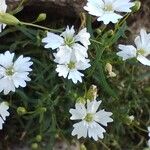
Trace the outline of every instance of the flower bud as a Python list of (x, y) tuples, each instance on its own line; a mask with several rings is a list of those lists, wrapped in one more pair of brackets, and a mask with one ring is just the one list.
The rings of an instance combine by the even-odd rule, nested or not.
[(16, 25), (20, 24), (20, 22), (17, 18), (12, 15), (8, 13), (0, 13), (0, 23), (3, 23), (9, 25)]
[(91, 101), (96, 99), (97, 95), (97, 86), (93, 85), (92, 85), (88, 91), (86, 95), (86, 99)]
[(109, 30), (108, 32), (108, 36), (110, 36), (114, 35), (114, 31), (113, 30)]
[(81, 144), (80, 149), (81, 150), (87, 150), (87, 149), (84, 144)]
[(77, 103), (80, 103), (85, 104), (86, 102), (85, 98), (81, 97), (80, 96), (77, 100)]
[(23, 115), (27, 113), (26, 109), (23, 107), (18, 107), (17, 110), (18, 115)]
[(46, 18), (46, 14), (44, 13), (43, 13), (39, 14), (39, 15), (35, 22), (39, 22), (45, 20)]
[(112, 65), (109, 63), (107, 63), (105, 67), (105, 70), (108, 71), (109, 75), (109, 77), (116, 77), (116, 72), (115, 74), (112, 70)]
[(42, 112), (46, 112), (48, 110), (44, 107), (41, 107), (40, 110)]
[(102, 31), (101, 29), (97, 28), (96, 31), (97, 34), (101, 35)]
[(139, 1), (135, 1), (134, 4), (135, 4), (132, 8), (133, 13), (134, 12), (137, 12), (141, 7), (141, 2)]
[(43, 141), (42, 140), (42, 136), (41, 135), (37, 135), (36, 137), (36, 141), (39, 142)]
[(134, 116), (132, 114), (131, 116), (127, 116), (125, 119), (125, 121), (127, 125), (131, 125), (132, 124), (134, 120)]
[(31, 148), (33, 150), (39, 149), (38, 148), (38, 144), (36, 143), (32, 143)]

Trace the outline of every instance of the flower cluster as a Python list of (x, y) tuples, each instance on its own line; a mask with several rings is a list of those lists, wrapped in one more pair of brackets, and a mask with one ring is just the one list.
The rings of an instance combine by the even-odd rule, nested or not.
[(86, 28), (82, 29), (77, 35), (75, 35), (75, 31), (73, 26), (70, 28), (67, 26), (66, 30), (59, 36), (59, 35), (52, 33), (48, 32), (46, 37), (41, 40), (43, 41), (41, 42), (46, 43), (45, 48), (47, 48), (56, 49), (56, 53), (54, 53), (55, 60), (54, 61), (58, 64), (56, 70), (58, 72), (58, 76), (62, 76), (65, 78), (72, 79), (72, 80), (75, 84), (79, 81), (80, 82), (82, 82), (82, 76), (85, 76), (78, 70), (84, 70), (90, 67), (87, 50), (88, 50), (88, 46), (90, 45), (89, 37), (90, 39), (90, 34), (88, 33)]
[[(0, 0), (0, 13), (5, 13), (7, 9), (6, 1), (4, 0)], [(6, 25), (1, 23), (0, 24), (0, 31), (1, 33), (2, 29), (4, 29)]]
[[(81, 82), (84, 75), (82, 72), (91, 66), (90, 64), (90, 60), (88, 56), (88, 48), (90, 44), (90, 34), (87, 32), (87, 28), (84, 28), (77, 33), (76, 33), (73, 25), (71, 28), (68, 25), (64, 32), (59, 35), (51, 32), (47, 32), (47, 36), (42, 39), (42, 44), (43, 42), (46, 49), (53, 49), (54, 62), (57, 63), (56, 71), (60, 77), (68, 78), (72, 80), (74, 84)], [(97, 96), (97, 87), (93, 85), (89, 91), (75, 104), (75, 108), (69, 111), (71, 115), (70, 119), (80, 121), (73, 125), (73, 129), (72, 134), (74, 137), (76, 134), (78, 139), (82, 137), (86, 138), (87, 137), (92, 138), (96, 141), (104, 138), (104, 133), (106, 132), (105, 127), (107, 127), (108, 123), (113, 122), (112, 113), (108, 112), (103, 109), (99, 109), (99, 107), (102, 102), (100, 99), (100, 101), (96, 100)], [(31, 67), (33, 63), (30, 57), (24, 57), (22, 55), (15, 59), (15, 54), (10, 52), (11, 51), (7, 51), (0, 55), (0, 92), (3, 92), (5, 96), (11, 92), (15, 92), (17, 88), (22, 87), (26, 87), (26, 82), (30, 81), (29, 73), (32, 71)], [(90, 14), (97, 17), (97, 21), (103, 21), (106, 26), (109, 22), (116, 23), (122, 18), (123, 18), (122, 14), (131, 12), (131, 9), (135, 4), (129, 0), (88, 0), (86, 6), (83, 8)], [(132, 45), (125, 45), (119, 44), (120, 51), (116, 54), (124, 60), (132, 58), (136, 58), (140, 62), (145, 65), (150, 66), (150, 61), (147, 57), (150, 53), (150, 33), (147, 33), (145, 29), (141, 29), (140, 35), (135, 38), (135, 43), (136, 47)], [(6, 102), (0, 102), (0, 129), (2, 129), (3, 124), (6, 120), (6, 117), (10, 115), (8, 111), (9, 107)], [(113, 72), (113, 66), (109, 63), (107, 63), (105, 69), (109, 76), (110, 77), (116, 77), (117, 73)], [(5, 0), (0, 0), (0, 13), (6, 13), (7, 6)], [(25, 107), (18, 107), (17, 112), (18, 114), (23, 115), (27, 113)], [(40, 27), (43, 29), (45, 28), (31, 23), (26, 23), (26, 25), (31, 25), (35, 27)], [(128, 118), (130, 123), (134, 121), (134, 116), (129, 116)], [(19, 22), (19, 25), (21, 25), (20, 23), (24, 23), (15, 18), (17, 23), (14, 24), (13, 21), (10, 25), (15, 25)], [(0, 33), (6, 25), (1, 23), (0, 24)], [(150, 127), (148, 127), (149, 135), (149, 139), (150, 137)], [(150, 139), (148, 141), (148, 145), (150, 148)], [(101, 43), (95, 40), (96, 38), (91, 41)], [(34, 147), (38, 146), (35, 143)], [(46, 110), (44, 107), (44, 113)]]
[(120, 43), (119, 48), (121, 51), (116, 54), (124, 59), (122, 60), (126, 60), (131, 58), (135, 58), (140, 62), (145, 65), (150, 66), (150, 60), (146, 58), (149, 54), (150, 56), (150, 32), (148, 35), (145, 30), (146, 29), (142, 29), (141, 28), (140, 35), (136, 37), (134, 42), (135, 42), (136, 47), (135, 47), (131, 45), (121, 45)]

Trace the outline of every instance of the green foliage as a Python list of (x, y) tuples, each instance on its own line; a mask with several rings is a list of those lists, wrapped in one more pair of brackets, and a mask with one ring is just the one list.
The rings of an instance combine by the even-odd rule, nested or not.
[[(128, 149), (133, 149), (141, 150), (146, 147), (147, 135), (147, 127), (150, 122), (150, 104), (149, 100), (150, 94), (150, 87), (149, 83), (150, 71), (133, 60), (126, 62), (122, 62), (116, 55), (117, 50), (116, 46), (121, 38), (126, 38), (126, 31), (129, 30), (125, 19), (120, 21), (115, 27), (110, 28), (101, 26), (97, 29), (102, 32), (98, 34), (96, 29), (92, 28), (91, 17), (88, 16), (87, 21), (88, 30), (91, 34), (91, 45), (88, 52), (91, 60), (91, 67), (86, 71), (83, 84), (79, 84), (75, 85), (69, 80), (58, 77), (58, 76), (55, 70), (56, 65), (53, 61), (53, 56), (51, 50), (44, 49), (41, 40), (45, 35), (45, 30), (40, 29), (23, 25), (20, 25), (9, 27), (0, 34), (0, 51), (1, 53), (7, 50), (10, 50), (18, 55), (24, 54), (23, 55), (32, 57), (32, 61), (34, 62), (33, 71), (31, 74), (32, 81), (28, 83), (25, 89), (20, 88), (15, 92), (5, 97), (1, 92), (0, 97), (0, 101), (9, 101), (12, 116), (8, 118), (4, 131), (1, 136), (0, 148), (6, 149), (6, 148), (10, 142), (21, 142), (29, 144), (34, 149), (38, 149), (48, 150), (52, 149), (55, 140), (61, 138), (70, 142), (74, 139), (71, 135), (72, 125), (70, 118), (69, 109), (73, 107), (78, 98), (84, 95), (91, 85), (94, 84), (98, 87), (98, 91), (99, 99), (103, 99), (103, 107), (107, 110), (113, 112), (113, 116), (114, 122), (110, 124), (104, 139), (94, 143), (92, 140), (83, 141), (82, 149), (102, 150), (109, 149), (117, 150)], [(114, 69), (117, 73), (117, 78), (108, 78), (108, 74), (105, 70), (105, 66), (108, 62), (112, 64)], [(135, 119), (134, 121), (129, 120), (129, 115), (134, 115)], [(41, 143), (46, 143), (45, 145)]]

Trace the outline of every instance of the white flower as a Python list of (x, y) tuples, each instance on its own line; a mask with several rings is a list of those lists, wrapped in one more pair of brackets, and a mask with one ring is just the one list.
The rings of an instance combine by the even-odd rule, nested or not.
[(8, 111), (9, 107), (6, 102), (2, 102), (1, 104), (0, 102), (0, 130), (4, 127), (2, 126), (4, 122), (5, 121), (7, 116), (9, 116), (9, 112)]
[(11, 52), (7, 51), (3, 54), (0, 54), (0, 92), (4, 91), (5, 96), (6, 95), (11, 91), (15, 92), (15, 88), (18, 88), (19, 86), (24, 87), (26, 86), (26, 81), (30, 81), (30, 78), (28, 76), (30, 71), (32, 71), (33, 70), (29, 67), (33, 64), (30, 60), (30, 57), (23, 57), (22, 55), (15, 61), (13, 61), (14, 57), (14, 53), (9, 53)]
[(75, 31), (73, 26), (69, 29), (68, 25), (66, 29), (59, 37), (59, 35), (49, 32), (47, 33), (47, 37), (43, 38), (42, 41), (44, 43), (46, 43), (45, 48), (48, 48), (57, 49), (57, 52), (56, 57), (59, 57), (59, 63), (64, 63), (69, 60), (72, 54), (73, 53), (74, 53), (77, 60), (78, 61), (84, 61), (88, 56), (87, 52), (88, 46), (88, 45), (90, 45), (89, 37), (90, 39), (90, 34), (88, 33), (86, 28), (82, 29), (77, 35), (75, 35)]
[(129, 116), (130, 121), (133, 122), (135, 118), (132, 114), (131, 116)]
[(76, 134), (78, 139), (82, 137), (86, 138), (88, 136), (89, 138), (93, 138), (96, 142), (99, 138), (103, 139), (103, 133), (106, 132), (104, 128), (101, 126), (107, 126), (107, 122), (108, 123), (113, 121), (113, 119), (109, 117), (113, 114), (111, 112), (107, 112), (104, 110), (100, 110), (97, 112), (98, 109), (100, 104), (101, 104), (101, 101), (97, 101), (95, 100), (93, 101), (87, 101), (87, 106), (81, 103), (76, 103), (75, 108), (76, 109), (70, 109), (70, 112), (72, 115), (70, 119), (73, 120), (81, 120), (80, 122), (76, 123), (73, 126), (74, 128), (72, 132), (73, 137)]
[[(58, 76), (63, 76), (65, 78), (71, 79), (75, 85), (78, 81), (81, 82), (82, 82), (82, 78), (84, 75), (78, 71), (80, 70), (84, 70), (90, 67), (91, 65), (89, 63), (89, 59), (85, 59), (85, 61), (84, 62), (80, 61), (76, 61), (76, 59), (70, 59), (70, 61), (63, 63), (57, 65), (56, 71), (58, 72)], [(59, 58), (58, 60), (56, 56), (55, 62), (59, 62)]]
[(135, 47), (131, 45), (119, 45), (119, 49), (122, 50), (116, 54), (121, 57), (122, 57), (123, 61), (124, 60), (131, 58), (135, 58), (140, 62), (145, 65), (150, 66), (150, 60), (146, 58), (149, 54), (150, 56), (150, 32), (148, 35), (144, 29), (141, 29), (140, 34), (140, 35), (135, 38), (135, 43), (136, 47)]
[[(0, 13), (5, 13), (7, 9), (6, 0), (0, 0)], [(1, 33), (2, 29), (4, 29), (6, 25), (5, 24), (1, 24), (0, 22), (0, 31)]]
[(119, 0), (88, 0), (87, 4), (84, 8), (85, 10), (89, 12), (89, 14), (94, 15), (92, 16), (96, 16), (99, 18), (96, 20), (101, 21), (103, 21), (105, 25), (106, 24), (109, 24), (110, 22), (115, 23), (117, 23), (119, 19), (120, 19), (124, 16), (122, 16), (118, 13), (124, 12), (126, 13), (127, 12), (131, 12), (131, 9), (130, 8), (134, 6), (134, 3), (130, 2), (130, 0), (121, 0), (123, 1)]

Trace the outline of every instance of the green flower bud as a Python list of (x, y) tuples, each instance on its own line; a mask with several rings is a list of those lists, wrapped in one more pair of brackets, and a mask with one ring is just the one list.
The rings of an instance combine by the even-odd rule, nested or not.
[(141, 3), (142, 2), (138, 1), (133, 2), (136, 4), (132, 7), (132, 11), (134, 12), (137, 12), (141, 7)]
[(43, 141), (42, 140), (42, 136), (41, 135), (37, 135), (36, 137), (36, 141), (39, 142)]
[(41, 107), (40, 110), (42, 112), (46, 112), (48, 110), (44, 107)]
[(86, 99), (91, 101), (96, 99), (97, 95), (97, 86), (93, 85), (92, 85), (88, 91), (86, 95)]
[(38, 148), (38, 144), (36, 143), (32, 143), (31, 148), (33, 150), (39, 149)]
[(20, 22), (17, 18), (12, 15), (8, 13), (0, 13), (0, 23), (3, 23), (9, 25), (16, 25), (20, 24)]
[(109, 30), (108, 32), (108, 36), (110, 36), (114, 35), (114, 31), (113, 30)]
[(100, 35), (102, 32), (102, 30), (98, 28), (96, 29), (96, 33)]
[(39, 15), (35, 22), (39, 22), (45, 20), (46, 18), (46, 14), (44, 13), (43, 13), (39, 14)]
[(87, 150), (87, 149), (84, 144), (81, 144), (80, 149), (81, 150)]
[(132, 124), (134, 120), (134, 116), (132, 114), (131, 116), (127, 116), (125, 119), (125, 121), (127, 125), (131, 125)]
[(79, 103), (85, 104), (86, 102), (85, 98), (81, 97), (79, 97), (76, 102)]
[(23, 107), (18, 107), (17, 110), (18, 115), (23, 115), (27, 113), (26, 109)]

